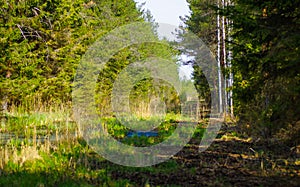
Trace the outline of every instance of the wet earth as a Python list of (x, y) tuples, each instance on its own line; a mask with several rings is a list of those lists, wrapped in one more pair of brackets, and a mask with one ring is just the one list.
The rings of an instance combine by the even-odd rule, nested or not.
[[(200, 153), (198, 145), (199, 142), (191, 140), (188, 146), (184, 147), (181, 151), (172, 157), (170, 166), (165, 163), (159, 164), (145, 170), (142, 169), (139, 171), (129, 169), (124, 166), (114, 166), (119, 169), (110, 170), (111, 177), (115, 179), (126, 179), (140, 186), (150, 185), (151, 186), (300, 186), (300, 170), (299, 155), (294, 152), (289, 148), (277, 142), (272, 144), (268, 142), (256, 141), (236, 138), (222, 139), (215, 140), (211, 146), (205, 151)], [(162, 169), (165, 168), (170, 168), (170, 170)]]

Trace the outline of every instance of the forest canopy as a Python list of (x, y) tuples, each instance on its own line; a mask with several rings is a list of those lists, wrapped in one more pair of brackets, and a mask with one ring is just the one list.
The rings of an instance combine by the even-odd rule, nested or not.
[[(84, 0), (69, 0), (65, 1), (57, 0), (49, 0), (45, 1), (35, 0), (21, 1), (9, 0), (0, 2), (1, 11), (0, 20), (0, 51), (1, 55), (0, 64), (0, 78), (1, 100), (9, 105), (26, 105), (30, 110), (39, 105), (64, 104), (71, 102), (72, 83), (80, 60), (91, 44), (112, 30), (123, 25), (135, 22), (144, 22), (144, 20), (152, 21), (152, 17), (149, 13), (137, 8), (135, 2), (131, 0), (98, 0), (94, 1)], [(110, 64), (105, 74), (99, 76), (99, 86), (103, 85), (108, 88), (97, 96), (100, 108), (107, 107), (113, 80), (121, 69), (130, 63), (136, 60), (142, 60), (150, 56), (160, 56), (166, 58), (173, 59), (175, 52), (167, 44), (159, 46), (152, 44), (141, 46), (133, 46), (123, 50), (113, 56), (109, 63)]]
[[(299, 97), (300, 90), (299, 53), (300, 40), (298, 0), (261, 1), (245, 0), (226, 1), (208, 0), (188, 0), (192, 14), (183, 19), (188, 30), (194, 33), (208, 45), (213, 53), (217, 54), (219, 44), (228, 52), (219, 55), (223, 73), (227, 78), (232, 74), (233, 84), (227, 87), (227, 93), (232, 93), (234, 115), (243, 131), (264, 137), (272, 137), (283, 130), (290, 129), (297, 134), (300, 128), (295, 124), (300, 120)], [(1, 104), (14, 105), (25, 105), (29, 110), (47, 104), (66, 104), (71, 102), (72, 83), (80, 60), (91, 44), (115, 28), (127, 24), (135, 22), (154, 21), (149, 13), (136, 8), (136, 3), (131, 0), (45, 0), (7, 0), (0, 2), (0, 91)], [(142, 60), (152, 56), (164, 57), (172, 60), (179, 53), (170, 47), (166, 45), (156, 44), (136, 46), (131, 46), (115, 54), (99, 77), (96, 101), (103, 113), (111, 113), (108, 104), (113, 82), (122, 68), (136, 60)], [(209, 92), (202, 70), (194, 66), (195, 70), (193, 75), (195, 86), (200, 95), (210, 103)], [(150, 94), (156, 92), (148, 88), (155, 86), (152, 80), (144, 80), (140, 85), (131, 95), (133, 99), (146, 101)], [(179, 96), (167, 87), (162, 89), (169, 90), (165, 101), (178, 112)], [(217, 30), (222, 26), (225, 34), (221, 37), (223, 41), (218, 44)], [(223, 20), (224, 24), (218, 25), (218, 20)], [(173, 107), (170, 101), (177, 103)], [(138, 98), (137, 93), (142, 93)]]
[[(228, 72), (233, 73), (234, 84), (226, 89), (233, 92), (234, 109), (234, 113), (244, 131), (266, 138), (271, 137), (285, 129), (295, 134), (299, 133), (299, 129), (296, 125), (300, 118), (300, 74), (299, 63), (300, 19), (299, 0), (260, 1), (246, 0), (223, 1), (211, 0), (189, 0), (190, 8), (192, 12), (191, 16), (184, 18), (187, 28), (201, 37), (206, 44), (210, 46), (212, 51), (217, 54), (218, 45), (226, 49), (227, 53), (216, 55), (218, 59), (221, 58), (220, 63), (223, 64), (223, 71), (228, 78)], [(222, 41), (218, 43), (217, 33), (218, 29), (227, 34), (220, 37)], [(201, 81), (201, 75), (196, 75), (196, 79)], [(230, 61), (232, 63), (226, 67), (226, 62)]]

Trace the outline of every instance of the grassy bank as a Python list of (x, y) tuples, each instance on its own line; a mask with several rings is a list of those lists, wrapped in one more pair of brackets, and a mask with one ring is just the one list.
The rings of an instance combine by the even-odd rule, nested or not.
[[(123, 167), (111, 163), (94, 152), (81, 137), (81, 133), (79, 128), (76, 123), (72, 120), (71, 109), (67, 107), (57, 107), (50, 110), (39, 110), (31, 112), (27, 112), (21, 108), (15, 108), (8, 112), (3, 113), (1, 120), (0, 141), (1, 145), (0, 156), (0, 186), (86, 186), (92, 185), (105, 186), (137, 186), (127, 179), (111, 179), (111, 174), (117, 171), (125, 172), (139, 172), (164, 173), (173, 172), (178, 169), (178, 164), (173, 160), (152, 167), (140, 168)], [(158, 132), (158, 137), (145, 137), (141, 136), (125, 137), (130, 130), (121, 124), (116, 118), (109, 117), (101, 119), (101, 123), (106, 127), (108, 133), (123, 143), (134, 146), (147, 146), (154, 145), (163, 141), (170, 136), (177, 127), (179, 121), (181, 120), (178, 115), (168, 114), (162, 123), (154, 130)], [(199, 139), (204, 131), (200, 123), (194, 135), (195, 139)]]

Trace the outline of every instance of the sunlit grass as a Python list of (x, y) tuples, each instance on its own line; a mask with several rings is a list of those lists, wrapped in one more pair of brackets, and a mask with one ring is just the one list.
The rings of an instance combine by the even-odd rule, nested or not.
[[(5, 186), (10, 185), (13, 180), (15, 186), (55, 186), (59, 184), (70, 186), (74, 184), (79, 184), (83, 185), (94, 184), (102, 186), (137, 186), (126, 179), (115, 181), (110, 178), (108, 172), (113, 172), (117, 170), (124, 172), (140, 172), (167, 173), (177, 170), (178, 166), (173, 159), (156, 167), (136, 168), (125, 167), (114, 165), (109, 166), (106, 160), (94, 152), (80, 135), (79, 128), (72, 118), (71, 108), (59, 106), (60, 107), (48, 109), (41, 109), (33, 111), (27, 111), (21, 107), (16, 107), (4, 113), (1, 119), (0, 142), (0, 186)], [(108, 117), (99, 119), (100, 124), (117, 140), (129, 145), (136, 146), (149, 146), (157, 144), (163, 141), (171, 135), (177, 127), (180, 121), (193, 121), (185, 117), (175, 114), (166, 114), (159, 124), (154, 130), (158, 132), (158, 137), (127, 137), (127, 134), (131, 129), (125, 126), (115, 117)], [(157, 122), (157, 118), (142, 118), (137, 117), (137, 120), (144, 120), (148, 123)], [(17, 180), (22, 177), (25, 180)], [(196, 129), (195, 134), (199, 132)], [(202, 125), (198, 124), (199, 128)]]

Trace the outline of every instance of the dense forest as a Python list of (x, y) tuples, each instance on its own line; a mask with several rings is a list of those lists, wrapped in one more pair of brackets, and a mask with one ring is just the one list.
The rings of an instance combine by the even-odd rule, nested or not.
[[(191, 17), (184, 18), (187, 28), (198, 35), (207, 44), (220, 60), (223, 67), (223, 71), (227, 78), (233, 73), (234, 84), (226, 88), (232, 91), (234, 104), (233, 111), (238, 120), (238, 125), (245, 131), (250, 134), (267, 138), (273, 137), (278, 133), (282, 134), (281, 130), (286, 132), (287, 138), (291, 138), (291, 143), (299, 143), (299, 95), (300, 91), (299, 82), (299, 27), (299, 9), (297, 5), (300, 1), (253, 1), (249, 0), (233, 1), (222, 1), (190, 0), (190, 6), (192, 13)], [(218, 44), (217, 25), (221, 31), (222, 41)], [(195, 71), (195, 75), (201, 83), (201, 72)], [(226, 50), (217, 55), (219, 45)], [(219, 13), (219, 21), (216, 13)]]
[[(6, 99), (9, 105), (28, 104), (30, 105), (36, 102), (46, 103), (67, 103), (71, 101), (71, 85), (78, 64), (81, 57), (87, 49), (95, 40), (116, 27), (132, 22), (143, 20), (142, 15), (136, 8), (134, 2), (130, 1), (23, 1), (2, 1), (1, 4), (1, 73), (1, 98)], [(126, 58), (125, 53), (122, 58)]]
[[(0, 186), (190, 186), (298, 186), (300, 182), (300, 59), (299, 55), (300, 39), (300, 19), (299, 0), (187, 0), (192, 15), (180, 17), (183, 23), (175, 32), (178, 42), (159, 38), (158, 27), (150, 12), (131, 0), (0, 0)], [(187, 39), (186, 32), (190, 32), (203, 41), (218, 64), (219, 75), (216, 73), (206, 74), (199, 64), (204, 64), (202, 53), (198, 53), (192, 46), (179, 47)], [(91, 99), (95, 103), (91, 106), (96, 110), (95, 126), (83, 127), (78, 121), (74, 107), (74, 102), (87, 102)], [(76, 81), (91, 72), (85, 70), (94, 67), (83, 67), (82, 63), (94, 61), (88, 56), (96, 52), (100, 59), (112, 51), (113, 53), (99, 71), (92, 72), (92, 76), (96, 76), (95, 85)], [(184, 64), (193, 66), (192, 80), (185, 78), (178, 79), (179, 89), (168, 82)], [(218, 103), (222, 126), (216, 128), (210, 119), (216, 118), (211, 109), (214, 89), (219, 89)], [(119, 118), (123, 109), (127, 110), (127, 103), (116, 102), (120, 107), (115, 107), (113, 101), (118, 84), (118, 90), (128, 90), (128, 114)], [(165, 73), (165, 80), (152, 77), (147, 70), (134, 65), (138, 62), (147, 64), (150, 60), (158, 70)], [(109, 41), (111, 36), (124, 43), (138, 35), (140, 29), (148, 42), (125, 46)], [(165, 148), (166, 153), (156, 149), (139, 157), (133, 150), (159, 146), (165, 142), (171, 143)], [(211, 128), (219, 131), (212, 135), (215, 140), (206, 150), (199, 152), (201, 141), (211, 136)], [(132, 24), (146, 24), (141, 28), (130, 32), (121, 29)], [(112, 155), (124, 155), (116, 163), (106, 155), (98, 154), (103, 150)], [(109, 52), (102, 48), (94, 50), (99, 42), (116, 47)], [(148, 155), (154, 155), (152, 164), (145, 165), (141, 164)], [(180, 62), (180, 55), (190, 55), (195, 58), (187, 62)], [(209, 87), (208, 79), (217, 80), (214, 84), (220, 88)], [(129, 164), (118, 165), (121, 159), (127, 160)], [(134, 148), (121, 150), (119, 144)], [(189, 141), (183, 142), (181, 137), (189, 137)], [(117, 143), (110, 144), (109, 138), (113, 138)], [(74, 97), (79, 92), (83, 97)], [(84, 93), (95, 93), (85, 97)], [(173, 154), (178, 147), (183, 148)], [(135, 122), (144, 128), (135, 126)], [(79, 117), (90, 115), (85, 113)]]

